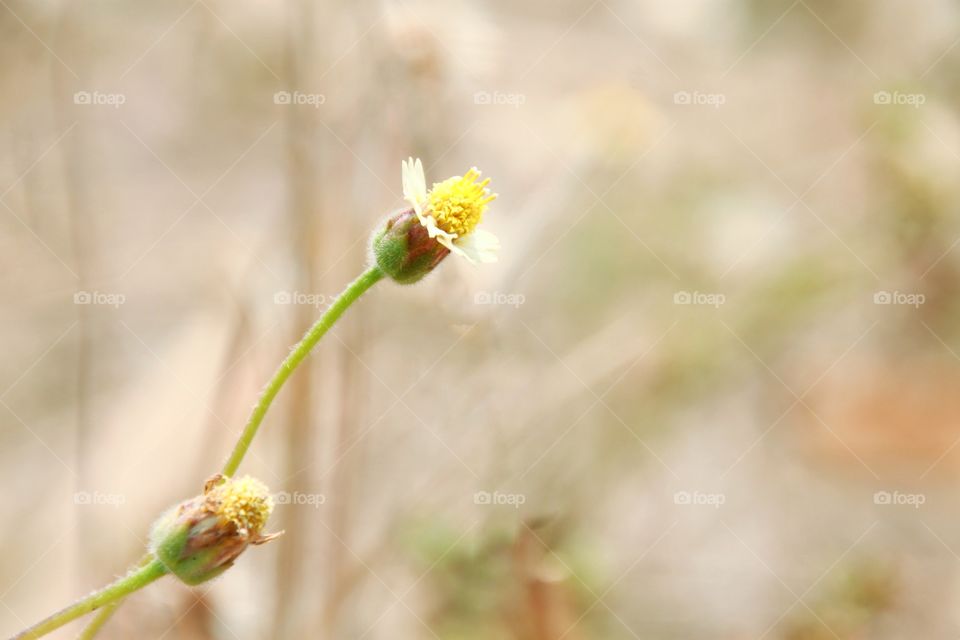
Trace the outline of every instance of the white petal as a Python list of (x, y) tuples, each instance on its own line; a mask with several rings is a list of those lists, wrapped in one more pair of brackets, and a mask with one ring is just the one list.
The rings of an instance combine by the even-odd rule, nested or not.
[(426, 196), (427, 192), (423, 167), (420, 159), (414, 160), (412, 157), (402, 163), (402, 181), (404, 198), (413, 205), (418, 212), (421, 204), (426, 201)]
[(464, 252), (462, 248), (455, 244), (455, 237), (450, 234), (445, 234), (437, 237), (438, 242), (455, 254), (470, 260), (469, 256)]
[(500, 243), (498, 238), (493, 234), (487, 231), (481, 229), (477, 229), (467, 235), (456, 239), (456, 244), (460, 249), (459, 253), (464, 256), (473, 263), (492, 263), (497, 261), (497, 253), (500, 248)]
[(452, 243), (458, 236), (445, 231), (437, 225), (436, 221), (431, 215), (422, 213), (419, 207), (416, 212), (421, 225), (425, 227), (430, 238), (436, 238), (444, 244)]

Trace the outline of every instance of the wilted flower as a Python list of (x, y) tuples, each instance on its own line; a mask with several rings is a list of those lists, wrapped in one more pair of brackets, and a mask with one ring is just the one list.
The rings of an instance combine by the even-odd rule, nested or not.
[(151, 535), (151, 550), (170, 571), (184, 582), (191, 585), (199, 584), (217, 576), (231, 566), (236, 558), (251, 544), (259, 545), (281, 534), (262, 535), (262, 530), (273, 508), (273, 501), (266, 486), (261, 482), (248, 476), (232, 479), (217, 475), (207, 481), (203, 494), (186, 501), (168, 510), (154, 525)]

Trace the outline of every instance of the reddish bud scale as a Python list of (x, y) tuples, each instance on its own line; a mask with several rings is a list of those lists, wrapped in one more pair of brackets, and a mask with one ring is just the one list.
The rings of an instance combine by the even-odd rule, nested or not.
[[(151, 535), (151, 550), (170, 572), (189, 585), (196, 585), (211, 579), (225, 571), (248, 546), (261, 544), (280, 534), (262, 535), (259, 529), (269, 513), (269, 506), (260, 505), (259, 496), (242, 490), (249, 488), (249, 480), (229, 481), (217, 476), (207, 483), (204, 494), (185, 501), (169, 509), (154, 525)], [(217, 489), (225, 485), (230, 492), (227, 497), (237, 499), (263, 510), (251, 528), (241, 527), (224, 512), (224, 492)], [(268, 500), (264, 493), (263, 499)]]
[(387, 220), (383, 228), (373, 239), (372, 248), (378, 265), (384, 273), (399, 283), (406, 284), (417, 282), (436, 267), (451, 252), (434, 238), (430, 237), (428, 231), (420, 222), (413, 208), (401, 211)]

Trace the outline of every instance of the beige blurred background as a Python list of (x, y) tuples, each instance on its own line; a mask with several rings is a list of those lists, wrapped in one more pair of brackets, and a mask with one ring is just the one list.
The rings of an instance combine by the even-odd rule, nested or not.
[(951, 1), (628, 0), (505, 2), (0, 2), (3, 96), (0, 102), (0, 350), (0, 636), (11, 634), (121, 573), (138, 558), (154, 515), (197, 491), (224, 460), (260, 388), (290, 346), (366, 260), (366, 238), (383, 215), (401, 206), (400, 159), (418, 155), (436, 182), (478, 165), (500, 193), (485, 221), (504, 244), (500, 263), (476, 269), (452, 259), (418, 287), (379, 284), (336, 328), (278, 399), (243, 468), (283, 494), (270, 526), (288, 531), (279, 541), (252, 550), (222, 579), (192, 591), (168, 578), (129, 599), (102, 638), (551, 640), (956, 638), (960, 631), (960, 529), (954, 493), (960, 468), (960, 197), (960, 7)]

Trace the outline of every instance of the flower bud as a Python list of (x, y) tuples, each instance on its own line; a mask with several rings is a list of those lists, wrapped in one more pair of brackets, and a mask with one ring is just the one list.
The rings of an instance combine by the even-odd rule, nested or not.
[(258, 545), (277, 537), (281, 533), (262, 535), (261, 531), (273, 508), (273, 502), (266, 485), (248, 476), (237, 479), (226, 478), (218, 474), (207, 481), (203, 494), (176, 505), (163, 514), (154, 524), (150, 538), (150, 549), (172, 574), (188, 585), (196, 585), (216, 577), (231, 566), (236, 558), (251, 544)]
[(411, 284), (417, 282), (438, 265), (451, 252), (435, 238), (431, 237), (427, 228), (422, 225), (414, 209), (410, 208), (402, 211), (389, 218), (382, 229), (373, 237), (372, 249), (378, 267), (389, 277), (401, 284)]

